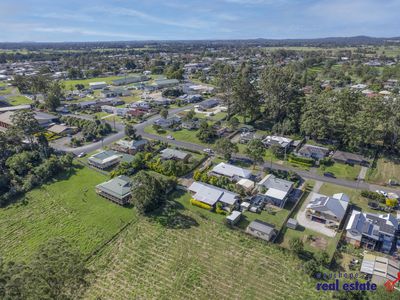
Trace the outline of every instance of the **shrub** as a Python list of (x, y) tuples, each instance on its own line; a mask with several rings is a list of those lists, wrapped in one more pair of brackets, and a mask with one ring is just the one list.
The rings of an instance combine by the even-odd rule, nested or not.
[(289, 156), (288, 161), (291, 162), (306, 166), (310, 167), (314, 165), (314, 160), (309, 158), (305, 158), (296, 156), (292, 154), (290, 155)]
[(384, 204), (386, 199), (385, 196), (379, 193), (371, 191), (366, 190), (362, 190), (361, 192), (361, 196), (366, 198), (378, 201)]
[(216, 208), (215, 212), (218, 214), (226, 215), (227, 213), (224, 209), (223, 211), (222, 205), (219, 201), (216, 206)]
[(197, 200), (196, 200), (193, 198), (191, 198), (190, 201), (191, 204), (198, 207), (209, 210), (213, 209), (211, 208), (213, 207), (209, 205), (201, 202)]

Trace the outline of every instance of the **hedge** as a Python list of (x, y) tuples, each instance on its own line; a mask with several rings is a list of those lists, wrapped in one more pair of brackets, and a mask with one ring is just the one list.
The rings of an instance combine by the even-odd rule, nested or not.
[(198, 207), (209, 210), (213, 209), (211, 208), (213, 207), (209, 205), (194, 199), (195, 198), (191, 198), (190, 201), (191, 204)]
[(366, 198), (378, 201), (382, 203), (386, 203), (385, 202), (386, 197), (383, 195), (379, 193), (371, 191), (366, 190), (362, 190), (361, 192), (361, 196)]
[(289, 157), (289, 161), (292, 160), (294, 162), (304, 164), (309, 164), (311, 167), (314, 163), (314, 160), (310, 158), (307, 158), (296, 156), (292, 154), (290, 154)]

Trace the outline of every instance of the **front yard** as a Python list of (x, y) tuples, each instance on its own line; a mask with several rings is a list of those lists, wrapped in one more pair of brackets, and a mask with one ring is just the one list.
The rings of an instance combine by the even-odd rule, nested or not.
[(326, 172), (334, 173), (335, 177), (350, 180), (356, 180), (360, 172), (361, 168), (361, 166), (357, 165), (352, 166), (350, 165), (338, 163), (334, 163), (333, 165), (329, 166), (320, 166), (317, 171), (319, 175), (323, 175)]
[(367, 181), (382, 185), (387, 185), (390, 179), (400, 182), (400, 162), (398, 159), (386, 157), (382, 157), (377, 160), (375, 168), (370, 168), (367, 174)]

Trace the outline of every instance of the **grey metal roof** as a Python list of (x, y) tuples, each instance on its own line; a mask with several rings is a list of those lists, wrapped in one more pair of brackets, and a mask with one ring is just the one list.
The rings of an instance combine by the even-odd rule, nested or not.
[(288, 192), (293, 186), (293, 182), (286, 180), (278, 178), (274, 175), (273, 174), (269, 174), (263, 178), (258, 184), (263, 186), (268, 189), (273, 188), (281, 191)]
[(187, 158), (187, 157), (189, 154), (185, 152), (169, 148), (167, 148), (161, 151), (161, 157), (165, 159), (174, 159), (174, 158), (183, 160), (183, 159)]
[(219, 201), (229, 205), (233, 205), (237, 200), (239, 196), (238, 194), (207, 184), (200, 182), (193, 182), (191, 186), (189, 187), (189, 191), (195, 193), (194, 198), (202, 202), (212, 205)]
[(96, 188), (102, 191), (119, 199), (121, 199), (125, 197), (131, 193), (131, 181), (129, 177), (121, 175), (108, 181), (103, 183), (96, 186)]
[(259, 220), (254, 220), (247, 226), (250, 228), (257, 231), (268, 234), (269, 235), (273, 232), (275, 231), (275, 225), (270, 224)]

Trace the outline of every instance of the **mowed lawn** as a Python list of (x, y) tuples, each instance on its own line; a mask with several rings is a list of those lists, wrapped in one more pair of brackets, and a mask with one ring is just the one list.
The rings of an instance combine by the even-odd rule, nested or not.
[(141, 218), (130, 226), (91, 263), (96, 275), (84, 298), (89, 299), (233, 299), (328, 299), (329, 293), (318, 293), (315, 288), (315, 282), (302, 272), (301, 267), (303, 262), (274, 245), (262, 241), (181, 208), (180, 217), (187, 226), (182, 229), (164, 225), (146, 218)]
[(177, 131), (166, 130), (165, 132), (161, 133), (160, 133), (156, 131), (152, 128), (152, 125), (145, 127), (144, 131), (147, 133), (162, 136), (166, 136), (170, 135), (174, 137), (177, 140), (185, 142), (203, 145), (203, 146), (208, 147), (213, 144), (205, 143), (203, 142), (198, 139), (196, 135), (198, 132), (198, 130), (190, 130), (184, 129)]
[(27, 104), (31, 104), (33, 103), (32, 100), (26, 97), (21, 95), (16, 95), (18, 96), (11, 96), (7, 97), (9, 103), (14, 106)]
[(318, 174), (322, 175), (326, 172), (330, 172), (334, 174), (336, 176), (334, 177), (350, 180), (356, 180), (360, 172), (361, 168), (361, 166), (357, 165), (352, 166), (345, 164), (337, 163), (332, 164), (334, 165), (328, 166), (321, 166), (318, 170)]
[(360, 190), (353, 189), (336, 185), (328, 183), (324, 183), (321, 187), (318, 193), (324, 195), (331, 196), (336, 193), (343, 193), (347, 194), (350, 198), (350, 203), (351, 203), (357, 207), (355, 208), (361, 209), (364, 211), (377, 213), (377, 211), (373, 210), (368, 207), (368, 202), (369, 200), (365, 198), (360, 195)]
[(135, 217), (135, 213), (132, 209), (124, 208), (98, 196), (94, 189), (96, 185), (107, 180), (109, 178), (90, 169), (81, 167), (80, 169), (75, 169), (76, 173), (69, 177), (62, 178), (58, 181), (34, 190), (26, 194), (25, 201), (0, 209), (0, 255), (7, 259), (23, 260), (29, 258), (39, 245), (52, 238), (63, 237), (77, 247), (86, 255), (90, 254), (94, 249), (113, 236), (123, 226)]
[(396, 180), (396, 181), (400, 182), (400, 161), (395, 159), (387, 158), (378, 158), (375, 168), (370, 168), (367, 175), (367, 180), (371, 182), (383, 185), (388, 183), (390, 179)]

